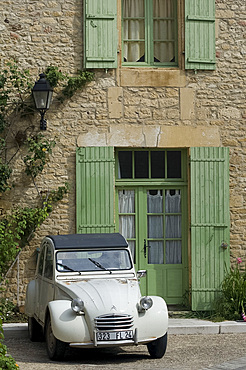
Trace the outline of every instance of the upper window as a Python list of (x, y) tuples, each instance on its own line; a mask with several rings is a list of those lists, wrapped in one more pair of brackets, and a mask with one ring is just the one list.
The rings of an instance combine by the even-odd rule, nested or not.
[[(117, 68), (121, 62), (123, 66), (170, 67), (178, 65), (178, 35), (182, 30), (182, 37), (185, 45), (180, 45), (179, 49), (184, 55), (185, 69), (215, 69), (215, 0), (121, 0), (122, 44), (122, 50), (119, 49), (119, 17), (118, 0), (83, 0), (84, 6), (84, 49), (83, 56), (85, 68)], [(182, 11), (178, 12), (177, 9), (184, 9), (184, 17), (182, 21)], [(122, 61), (117, 57), (122, 53)]]
[(177, 11), (176, 0), (122, 0), (122, 21), (123, 30), (122, 34), (123, 48), (123, 63), (127, 65), (152, 66), (169, 66), (177, 65)]

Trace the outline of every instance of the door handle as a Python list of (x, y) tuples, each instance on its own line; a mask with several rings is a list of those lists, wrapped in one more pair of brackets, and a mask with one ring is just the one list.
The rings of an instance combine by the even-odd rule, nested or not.
[(144, 240), (144, 256), (146, 259), (147, 253), (147, 248), (150, 248), (151, 246), (147, 244), (147, 242), (145, 238)]

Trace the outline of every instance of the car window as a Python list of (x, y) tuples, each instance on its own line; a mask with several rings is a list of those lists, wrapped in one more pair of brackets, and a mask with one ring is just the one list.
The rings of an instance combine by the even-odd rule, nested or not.
[(37, 271), (39, 275), (42, 275), (44, 262), (44, 257), (45, 247), (43, 247), (40, 253), (39, 262)]
[(57, 268), (58, 271), (66, 272), (74, 270), (75, 271), (88, 271), (111, 270), (127, 270), (132, 268), (132, 264), (128, 250), (124, 249), (118, 249), (116, 250), (97, 250), (83, 251), (77, 250), (75, 251), (57, 252), (56, 256)]
[(46, 251), (45, 262), (44, 273), (44, 277), (49, 278), (47, 279), (52, 279), (53, 277), (53, 248), (49, 245), (47, 245)]

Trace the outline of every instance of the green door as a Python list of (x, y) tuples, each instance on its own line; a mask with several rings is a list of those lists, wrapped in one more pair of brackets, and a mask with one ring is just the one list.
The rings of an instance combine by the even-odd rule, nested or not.
[(141, 288), (142, 294), (149, 295), (158, 295), (163, 297), (168, 304), (182, 304), (184, 293), (188, 288), (187, 247), (186, 218), (186, 187), (140, 186), (132, 188), (119, 188), (117, 191), (117, 197), (119, 228), (119, 232), (123, 234), (129, 242), (137, 269), (146, 270), (147, 272), (146, 278), (141, 279)]

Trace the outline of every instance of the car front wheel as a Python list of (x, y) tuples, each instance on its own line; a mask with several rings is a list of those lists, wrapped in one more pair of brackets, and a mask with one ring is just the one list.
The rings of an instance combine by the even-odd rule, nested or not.
[(49, 316), (46, 323), (45, 334), (46, 343), (47, 351), (48, 355), (51, 360), (62, 360), (64, 356), (66, 348), (66, 343), (63, 342), (57, 339), (54, 335), (52, 329), (50, 316)]
[(149, 353), (152, 358), (162, 358), (164, 355), (166, 351), (167, 345), (167, 332), (165, 335), (153, 341), (148, 343), (147, 346)]

